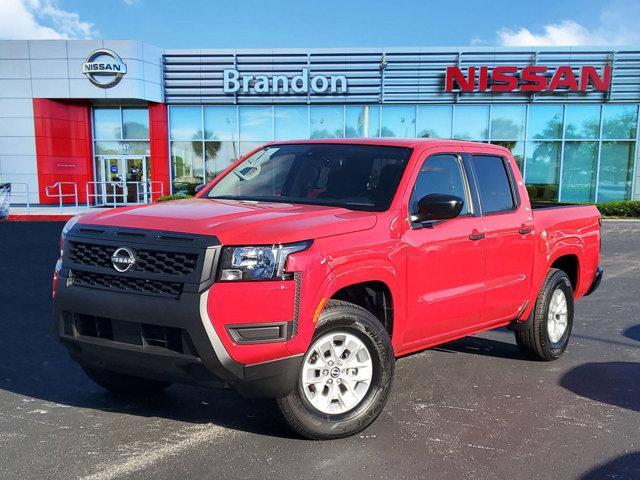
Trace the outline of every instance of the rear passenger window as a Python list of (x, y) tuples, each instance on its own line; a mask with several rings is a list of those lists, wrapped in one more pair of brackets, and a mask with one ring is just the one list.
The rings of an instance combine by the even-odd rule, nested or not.
[(492, 213), (512, 210), (515, 206), (515, 202), (508, 174), (505, 163), (502, 157), (490, 156), (473, 156), (472, 160), (477, 179), (482, 208), (485, 213)]
[(410, 212), (416, 212), (419, 200), (425, 196), (433, 193), (454, 195), (464, 199), (464, 204), (460, 215), (469, 213), (468, 198), (462, 174), (462, 169), (458, 157), (450, 154), (445, 155), (434, 155), (426, 159), (422, 166), (417, 178), (412, 194), (410, 204)]

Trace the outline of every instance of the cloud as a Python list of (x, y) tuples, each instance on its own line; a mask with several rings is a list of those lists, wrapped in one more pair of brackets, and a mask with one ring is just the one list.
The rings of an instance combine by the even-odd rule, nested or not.
[(55, 39), (78, 38), (91, 38), (97, 34), (92, 23), (82, 21), (79, 15), (74, 12), (70, 12), (59, 7), (56, 0), (0, 0), (0, 39)]
[(497, 33), (497, 39), (500, 46), (589, 46), (624, 45), (633, 45), (640, 44), (640, 30), (637, 25), (637, 20), (640, 16), (640, 0), (611, 0), (601, 9), (597, 25), (590, 29), (572, 20), (565, 20), (543, 26), (541, 31), (535, 32), (523, 27), (515, 28), (502, 28)]

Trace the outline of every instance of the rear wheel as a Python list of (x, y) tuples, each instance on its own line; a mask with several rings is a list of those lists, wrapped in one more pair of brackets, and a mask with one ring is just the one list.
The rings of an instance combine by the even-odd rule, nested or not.
[(169, 387), (171, 383), (134, 376), (120, 373), (104, 369), (82, 365), (83, 369), (86, 373), (93, 381), (107, 390), (116, 394), (137, 396), (150, 394), (159, 392)]
[(551, 269), (546, 276), (536, 302), (532, 320), (525, 331), (515, 331), (516, 341), (521, 352), (530, 359), (546, 361), (554, 360), (560, 357), (567, 347), (572, 328), (574, 312), (573, 291), (571, 283), (567, 275), (563, 270)]
[(278, 407), (289, 426), (302, 436), (312, 439), (330, 439), (346, 437), (362, 430), (372, 423), (382, 410), (392, 385), (395, 359), (389, 336), (381, 323), (369, 311), (350, 303), (339, 301), (330, 301), (320, 319), (312, 342), (303, 359), (296, 388), (287, 396), (276, 400)]

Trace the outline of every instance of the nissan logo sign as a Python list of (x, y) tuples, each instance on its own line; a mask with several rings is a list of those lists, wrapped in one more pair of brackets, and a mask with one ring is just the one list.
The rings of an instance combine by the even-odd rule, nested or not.
[(96, 86), (102, 88), (110, 88), (118, 84), (122, 78), (127, 72), (127, 66), (115, 52), (107, 49), (98, 49), (90, 54), (82, 65), (82, 73), (86, 75), (90, 82)]
[(123, 273), (129, 271), (133, 269), (136, 263), (136, 257), (133, 251), (127, 247), (119, 247), (115, 251), (111, 257), (112, 264), (117, 271)]

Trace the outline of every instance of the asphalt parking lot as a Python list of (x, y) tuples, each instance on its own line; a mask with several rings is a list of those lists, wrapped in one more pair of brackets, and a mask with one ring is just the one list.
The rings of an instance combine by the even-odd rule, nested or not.
[(0, 223), (0, 253), (2, 260), (0, 286), (0, 477), (49, 479), (174, 478), (295, 478), (564, 479), (640, 479), (640, 222), (605, 222), (603, 260), (605, 279), (597, 293), (577, 303), (573, 338), (565, 355), (555, 363), (538, 363), (525, 360), (518, 352), (512, 333), (504, 329), (470, 337), (398, 360), (394, 393), (380, 419), (360, 435), (339, 441), (317, 442), (296, 439), (281, 425), (269, 403), (245, 400), (223, 385), (215, 391), (176, 385), (154, 398), (129, 400), (113, 396), (92, 383), (50, 334), (51, 275), (58, 251), (59, 223), (4, 223)]

